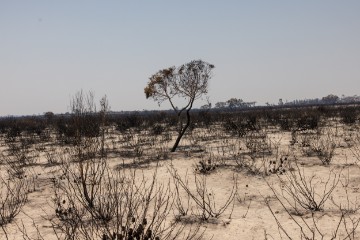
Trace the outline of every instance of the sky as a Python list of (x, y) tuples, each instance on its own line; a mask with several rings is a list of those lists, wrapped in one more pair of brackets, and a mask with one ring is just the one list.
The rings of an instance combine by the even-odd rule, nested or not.
[[(79, 90), (95, 92), (96, 102), (106, 94), (112, 111), (169, 109), (170, 105), (164, 102), (161, 106), (144, 96), (144, 89), (151, 75), (164, 68), (181, 65), (190, 61), (199, 59), (215, 65), (209, 87), (209, 100), (214, 104), (234, 97), (262, 105), (267, 102), (277, 104), (281, 97), (284, 102), (299, 99), (320, 98), (330, 94), (351, 96), (360, 94), (360, 0), (336, 1), (330, 0), (316, 1), (254, 0), (250, 1), (230, 0), (135, 1), (65, 0), (60, 1), (36, 0), (0, 0), (0, 116), (17, 115), (37, 115), (45, 112), (64, 113), (69, 111), (70, 100)], [(197, 100), (195, 107), (206, 104), (205, 98)]]

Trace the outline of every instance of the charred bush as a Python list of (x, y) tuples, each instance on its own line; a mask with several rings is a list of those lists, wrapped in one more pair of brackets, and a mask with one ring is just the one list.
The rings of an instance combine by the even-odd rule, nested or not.
[(121, 115), (117, 116), (114, 120), (116, 127), (117, 130), (121, 132), (123, 132), (131, 128), (140, 128), (143, 124), (144, 121), (143, 120), (142, 116), (139, 115), (141, 114), (134, 112), (136, 113), (125, 114), (127, 115)]
[(320, 116), (314, 113), (310, 114), (306, 114), (302, 115), (298, 120), (297, 118), (296, 124), (297, 130), (302, 131), (309, 130), (313, 130), (318, 128), (320, 119)]
[(165, 128), (160, 124), (156, 124), (152, 127), (151, 132), (153, 135), (161, 135), (165, 130)]
[(341, 122), (349, 125), (353, 124), (356, 122), (358, 115), (358, 110), (352, 107), (345, 107), (340, 110), (340, 114)]
[(241, 121), (234, 121), (230, 119), (228, 119), (224, 122), (223, 127), (227, 133), (228, 132), (239, 137), (243, 137), (246, 135), (247, 131), (247, 127), (246, 123), (245, 123)]

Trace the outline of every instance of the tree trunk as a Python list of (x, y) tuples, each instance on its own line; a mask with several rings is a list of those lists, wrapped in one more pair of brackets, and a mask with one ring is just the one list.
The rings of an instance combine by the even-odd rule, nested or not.
[[(190, 124), (190, 114), (191, 106), (186, 112), (187, 120), (186, 124), (183, 129), (182, 128), (179, 132), (179, 134), (171, 150), (171, 152), (175, 152), (179, 144), (181, 139), (186, 131)], [(181, 117), (180, 115), (179, 118)]]

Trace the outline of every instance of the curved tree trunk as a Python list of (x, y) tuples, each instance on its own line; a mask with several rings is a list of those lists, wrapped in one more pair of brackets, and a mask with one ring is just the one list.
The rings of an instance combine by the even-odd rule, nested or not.
[[(189, 126), (191, 122), (190, 113), (191, 108), (192, 106), (192, 102), (190, 107), (186, 112), (187, 121), (185, 126), (179, 131), (179, 134), (171, 150), (171, 152), (175, 152), (179, 144), (181, 139)], [(179, 118), (181, 117), (180, 115)]]

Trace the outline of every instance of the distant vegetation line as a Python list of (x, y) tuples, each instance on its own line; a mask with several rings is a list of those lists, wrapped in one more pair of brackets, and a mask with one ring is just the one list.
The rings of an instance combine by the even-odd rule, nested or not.
[[(284, 101), (280, 98), (278, 104), (273, 104), (267, 103), (264, 105), (256, 105), (257, 101), (251, 101), (247, 102), (242, 100), (243, 99), (231, 98), (224, 102), (217, 102), (213, 105), (212, 103), (208, 103), (198, 108), (193, 109), (194, 112), (206, 110), (217, 111), (227, 111), (257, 109), (289, 108), (298, 107), (313, 107), (329, 105), (349, 105), (353, 104), (357, 105), (360, 104), (360, 96), (356, 95), (352, 96), (343, 96), (339, 97), (336, 95), (330, 94), (322, 98), (304, 99), (295, 99), (297, 100), (282, 102)], [(108, 114), (112, 115), (137, 113), (144, 115), (150, 114), (158, 112), (162, 112), (172, 114), (174, 110), (169, 109), (167, 110), (146, 110), (140, 111), (136, 110), (120, 111), (110, 111)], [(30, 115), (21, 115), (17, 116), (11, 115), (0, 116), (0, 119), (4, 118), (13, 117), (21, 117), (32, 116)], [(71, 115), (71, 113), (68, 112), (64, 113), (55, 114), (55, 115), (62, 116)], [(39, 117), (43, 116), (43, 117), (47, 114), (54, 114), (50, 111), (44, 113), (44, 115), (38, 115)]]

